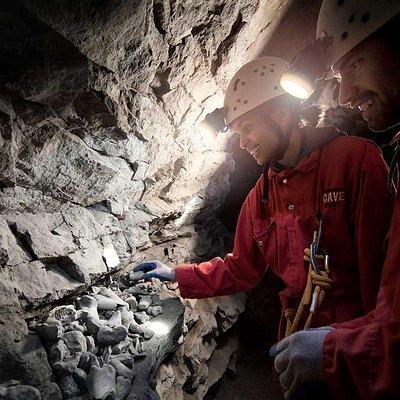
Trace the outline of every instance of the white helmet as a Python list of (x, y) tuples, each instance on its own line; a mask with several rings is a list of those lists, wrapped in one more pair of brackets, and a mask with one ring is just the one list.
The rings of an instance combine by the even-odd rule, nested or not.
[(276, 57), (260, 57), (249, 62), (239, 69), (231, 80), (226, 91), (224, 100), (225, 122), (227, 126), (240, 116), (253, 109), (270, 100), (286, 93), (280, 86), (281, 75), (288, 69), (288, 62)]
[(329, 69), (348, 52), (398, 14), (400, 13), (400, 0), (323, 0), (319, 15), (317, 27), (317, 39), (327, 38), (327, 45), (323, 48), (324, 59), (327, 69)]

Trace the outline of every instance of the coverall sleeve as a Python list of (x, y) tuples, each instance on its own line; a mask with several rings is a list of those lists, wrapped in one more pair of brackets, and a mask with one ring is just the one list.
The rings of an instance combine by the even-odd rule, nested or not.
[(324, 343), (324, 363), (325, 377), (335, 398), (342, 399), (366, 399), (371, 400), (400, 398), (400, 385), (399, 381), (400, 373), (400, 320), (384, 323), (371, 323), (355, 329), (346, 329), (334, 330), (326, 336)]
[(359, 270), (360, 294), (364, 313), (366, 314), (375, 308), (381, 277), (382, 269), (385, 257), (385, 238), (389, 229), (393, 202), (393, 197), (388, 188), (388, 168), (380, 151), (374, 143), (366, 141), (361, 171), (351, 184), (353, 185), (352, 202), (350, 210), (351, 214), (350, 218), (354, 218), (354, 225), (357, 254), (357, 262)]
[(206, 262), (178, 266), (175, 271), (180, 291), (182, 297), (187, 298), (206, 298), (216, 296), (232, 294), (248, 290), (257, 284), (266, 270), (266, 263), (253, 237), (253, 230), (251, 214), (251, 204), (254, 204), (255, 198), (255, 191), (253, 188), (242, 207), (238, 221), (235, 235), (233, 252), (226, 255), (224, 259), (218, 257)]

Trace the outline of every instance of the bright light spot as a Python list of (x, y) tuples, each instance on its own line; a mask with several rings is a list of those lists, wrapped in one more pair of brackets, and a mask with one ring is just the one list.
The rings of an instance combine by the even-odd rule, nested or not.
[(215, 129), (211, 124), (206, 121), (202, 121), (198, 126), (197, 132), (197, 136), (198, 140), (204, 144), (210, 144), (216, 139), (217, 135), (217, 133)]
[(286, 92), (295, 97), (302, 99), (307, 99), (311, 95), (314, 90), (313, 86), (305, 77), (289, 72), (287, 72), (282, 75), (280, 83), (282, 87)]
[(150, 321), (147, 326), (147, 327), (153, 331), (156, 336), (163, 336), (167, 334), (170, 330), (169, 326), (163, 322), (157, 321), (154, 322)]
[(112, 245), (108, 245), (104, 248), (102, 256), (109, 270), (111, 270), (118, 266), (120, 262), (119, 257), (114, 248)]
[(203, 207), (204, 203), (204, 199), (196, 195), (187, 202), (185, 206), (184, 210), (181, 216), (175, 220), (175, 223), (178, 227), (186, 223), (190, 222), (190, 218), (199, 210)]

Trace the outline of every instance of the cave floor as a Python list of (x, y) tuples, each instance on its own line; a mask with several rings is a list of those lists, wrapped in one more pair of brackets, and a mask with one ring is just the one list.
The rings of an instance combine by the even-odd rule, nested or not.
[(272, 372), (273, 364), (268, 355), (268, 350), (271, 344), (270, 336), (263, 327), (257, 325), (254, 321), (250, 320), (244, 314), (238, 322), (238, 330), (239, 346), (237, 356), (236, 373), (233, 377), (231, 372), (226, 373), (220, 381), (210, 389), (204, 400), (258, 400), (262, 399), (275, 400), (283, 400), (277, 378)]

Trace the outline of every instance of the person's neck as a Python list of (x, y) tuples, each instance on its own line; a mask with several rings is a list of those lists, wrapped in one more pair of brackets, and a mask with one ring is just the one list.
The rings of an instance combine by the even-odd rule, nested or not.
[(291, 168), (297, 165), (299, 161), (301, 152), (301, 136), (299, 128), (293, 128), (288, 147), (284, 153), (282, 158), (277, 162), (286, 168)]

